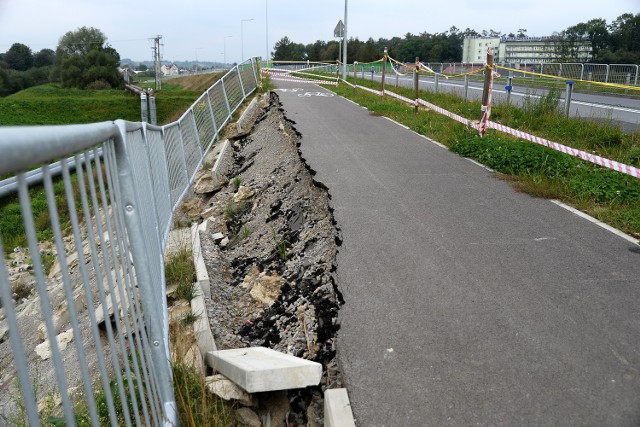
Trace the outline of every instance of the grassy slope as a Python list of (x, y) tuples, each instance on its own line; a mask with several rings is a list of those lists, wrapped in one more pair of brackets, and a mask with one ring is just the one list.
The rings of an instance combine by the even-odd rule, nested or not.
[[(54, 83), (30, 88), (4, 98), (0, 98), (0, 125), (41, 125), (89, 123), (122, 119), (132, 121), (140, 121), (140, 99), (126, 90), (94, 90), (64, 89)], [(204, 91), (221, 77), (217, 74), (206, 74), (167, 80), (163, 90), (156, 92), (157, 115), (159, 124), (166, 124), (178, 118)]]

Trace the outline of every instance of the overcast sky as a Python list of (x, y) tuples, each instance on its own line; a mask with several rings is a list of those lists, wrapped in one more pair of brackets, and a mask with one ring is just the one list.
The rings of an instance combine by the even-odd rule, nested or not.
[[(162, 55), (165, 60), (194, 60), (222, 62), (225, 49), (228, 62), (239, 62), (241, 57), (266, 56), (268, 42), (271, 51), (275, 42), (285, 36), (298, 43), (309, 43), (319, 40), (331, 40), (336, 23), (344, 17), (345, 0), (310, 1), (306, 0), (171, 0), (0, 0), (0, 52), (4, 52), (15, 42), (26, 44), (35, 52), (47, 47), (55, 50), (60, 36), (83, 25), (101, 29), (121, 57), (139, 61), (152, 59), (150, 37), (163, 35)], [(467, 27), (478, 31), (491, 29), (507, 33), (526, 27), (529, 36), (544, 36), (594, 18), (605, 18), (608, 24), (623, 13), (640, 13), (640, 0), (615, 0), (601, 1), (553, 0), (490, 2), (460, 0), (451, 2), (428, 0), (348, 0), (348, 36), (362, 39), (401, 36), (409, 32), (416, 34), (422, 32), (435, 33), (447, 31), (453, 25), (464, 31)]]

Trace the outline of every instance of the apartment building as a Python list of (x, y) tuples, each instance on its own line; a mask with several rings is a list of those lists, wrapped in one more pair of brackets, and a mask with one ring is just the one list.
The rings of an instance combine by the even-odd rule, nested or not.
[(525, 37), (521, 38), (504, 36), (500, 38), (492, 37), (465, 37), (463, 44), (463, 54), (462, 63), (485, 62), (487, 47), (492, 47), (494, 51), (494, 62), (503, 63), (547, 63), (564, 61), (579, 62), (587, 62), (591, 60), (591, 45), (587, 38), (575, 41), (562, 40), (557, 37)]

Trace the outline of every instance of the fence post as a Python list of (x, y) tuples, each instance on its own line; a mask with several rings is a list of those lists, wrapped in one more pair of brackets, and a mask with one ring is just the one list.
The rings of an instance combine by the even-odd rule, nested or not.
[(382, 66), (382, 70), (381, 87), (381, 93), (383, 97), (384, 95), (384, 89), (386, 70), (387, 55), (388, 53), (386, 46), (384, 49), (384, 54)]
[(508, 78), (508, 83), (506, 87), (505, 85), (505, 89), (507, 92), (507, 98), (506, 100), (507, 104), (510, 104), (511, 92), (513, 88), (512, 84), (513, 78), (514, 77), (510, 76)]
[(176, 403), (172, 387), (173, 383), (170, 362), (170, 355), (165, 353), (165, 338), (163, 329), (164, 317), (154, 295), (150, 262), (160, 262), (149, 257), (146, 249), (147, 245), (142, 231), (143, 227), (138, 200), (135, 195), (134, 179), (124, 137), (126, 131), (124, 122), (118, 122), (120, 132), (115, 139), (115, 154), (118, 170), (118, 184), (122, 198), (122, 208), (132, 256), (141, 296), (141, 302), (145, 316), (145, 323), (152, 346), (151, 360), (158, 377), (158, 387), (164, 406), (165, 426), (176, 422)]
[(262, 87), (262, 82), (258, 80), (258, 74), (262, 75), (261, 74), (261, 70), (259, 70), (261, 62), (252, 58), (251, 59), (251, 66), (253, 71), (254, 77), (256, 84), (256, 86)]
[(414, 111), (417, 115), (418, 111), (419, 87), (419, 57), (416, 57), (415, 61), (414, 78), (415, 100), (415, 104)]
[(140, 95), (141, 107), (141, 121), (144, 122), (148, 122), (148, 113), (147, 96), (146, 94), (143, 90)]
[(565, 105), (565, 114), (567, 117), (569, 116), (571, 99), (572, 95), (573, 87), (574, 82), (570, 80), (566, 82), (566, 86)]
[(218, 136), (219, 130), (217, 126), (213, 109), (210, 97), (210, 89), (207, 89), (206, 93), (207, 95), (207, 103), (210, 114), (210, 115), (214, 130), (214, 141), (217, 136)]
[(436, 72), (434, 76), (435, 88), (435, 93), (438, 93), (439, 91), (439, 73)]
[(493, 61), (494, 57), (492, 48), (488, 48), (487, 51), (485, 72), (485, 76), (482, 99), (481, 113), (479, 132), (481, 137), (485, 133), (488, 119), (489, 120), (491, 108), (491, 91), (493, 67)]
[(469, 78), (469, 76), (467, 73), (464, 77), (464, 100), (466, 101), (468, 98)]
[(156, 103), (154, 94), (152, 90), (149, 90), (148, 102), (149, 106), (150, 119), (150, 123), (153, 125), (157, 125)]
[(242, 80), (241, 72), (238, 64), (236, 67), (236, 70), (238, 77), (241, 89), (243, 96), (243, 102), (246, 97), (246, 92), (245, 94), (244, 86)]
[(490, 90), (491, 80), (493, 69), (493, 53), (491, 48), (489, 48), (487, 54), (487, 64), (485, 70), (484, 82), (482, 100), (482, 104), (483, 108), (487, 107), (489, 100), (489, 96)]
[(354, 85), (353, 90), (354, 88), (354, 93), (356, 92), (357, 80), (357, 68), (358, 62), (356, 61), (354, 61), (353, 72)]
[(605, 83), (608, 83), (609, 73), (610, 69), (610, 65), (608, 64), (606, 64), (606, 68)]
[(227, 118), (229, 118), (231, 115), (231, 111), (230, 106), (227, 95), (226, 90), (224, 83), (224, 77), (220, 79), (221, 83), (221, 84), (225, 101), (225, 102), (228, 112)]

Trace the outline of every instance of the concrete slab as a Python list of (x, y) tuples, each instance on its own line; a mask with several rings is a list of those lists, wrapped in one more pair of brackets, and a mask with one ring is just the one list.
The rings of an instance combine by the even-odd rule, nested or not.
[(206, 357), (206, 363), (215, 370), (229, 379), (250, 393), (301, 388), (319, 384), (322, 373), (322, 368), (321, 364), (278, 352), (274, 350), (262, 347), (251, 347), (238, 349), (224, 350), (209, 352)]
[(325, 427), (355, 427), (355, 423), (352, 412), (346, 388), (342, 388), (326, 390), (324, 396), (324, 417)]
[(210, 282), (207, 270), (202, 253), (200, 241), (200, 236), (199, 232), (206, 229), (207, 222), (206, 220), (199, 225), (193, 223), (191, 230), (192, 248), (194, 259), (194, 263), (196, 270), (196, 275), (198, 282), (202, 285), (201, 288), (204, 297), (208, 299), (211, 298)]
[(203, 359), (208, 352), (217, 350), (213, 334), (210, 327), (209, 321), (204, 298), (202, 293), (200, 292), (196, 297), (191, 300), (191, 312), (199, 317), (193, 325), (193, 326), (197, 344)]
[(254, 109), (258, 106), (258, 99), (256, 95), (244, 111), (239, 119), (236, 124), (237, 131), (240, 133), (244, 131), (249, 130), (250, 126), (249, 122), (250, 118), (253, 114)]

